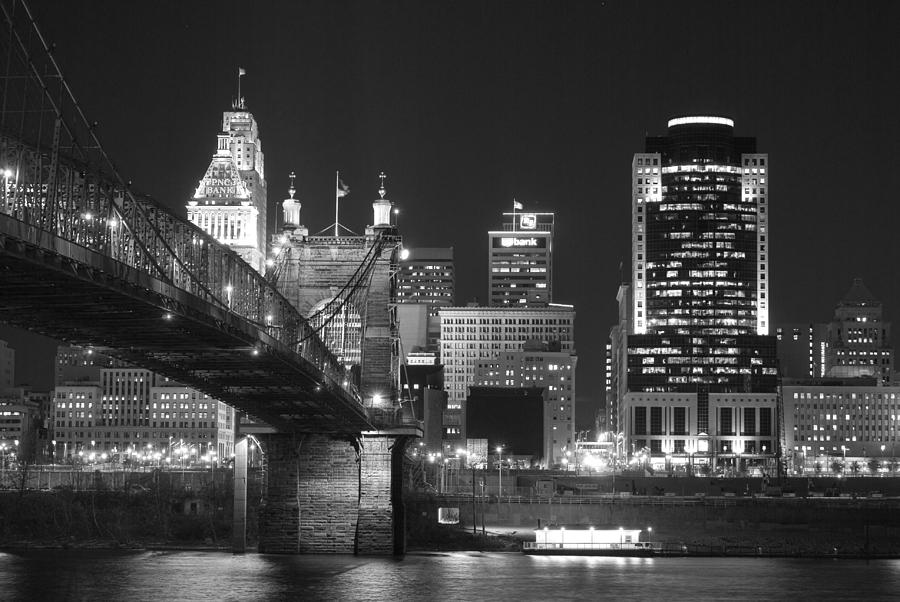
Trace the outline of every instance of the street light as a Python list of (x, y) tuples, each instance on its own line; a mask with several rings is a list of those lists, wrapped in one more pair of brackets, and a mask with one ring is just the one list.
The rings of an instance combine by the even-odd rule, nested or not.
[(502, 495), (502, 446), (498, 446), (496, 449), (499, 458), (498, 465), (498, 500)]
[(842, 445), (841, 447), (843, 458), (843, 462), (841, 468), (841, 472), (842, 476), (845, 476), (846, 470), (846, 446)]

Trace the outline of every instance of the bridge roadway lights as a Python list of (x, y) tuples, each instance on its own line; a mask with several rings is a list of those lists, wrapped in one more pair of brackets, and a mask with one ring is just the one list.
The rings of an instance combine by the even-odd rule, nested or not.
[(411, 436), (402, 432), (377, 431), (344, 437), (321, 434), (273, 434), (260, 437), (267, 463), (267, 489), (259, 517), (259, 552), (290, 554), (310, 553), (323, 554), (391, 555), (405, 553), (405, 523), (402, 489), (402, 463), (405, 447)]

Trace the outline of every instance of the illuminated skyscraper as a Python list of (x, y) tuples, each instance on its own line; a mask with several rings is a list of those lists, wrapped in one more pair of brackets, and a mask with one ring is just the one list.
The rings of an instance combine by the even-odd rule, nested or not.
[(256, 269), (262, 272), (266, 242), (267, 198), (263, 155), (257, 124), (252, 114), (246, 110), (242, 98), (231, 110), (223, 113), (222, 130), (218, 135), (217, 148), (210, 164), (187, 207), (188, 219), (220, 241), (233, 247), (236, 252)]
[(634, 333), (734, 335), (768, 334), (768, 160), (766, 154), (757, 153), (755, 138), (734, 137), (732, 120), (719, 117), (687, 117), (669, 120), (668, 136), (646, 138), (646, 153), (635, 154), (632, 166), (632, 263), (634, 287)]
[(489, 231), (489, 305), (493, 307), (511, 305), (520, 307), (545, 306), (552, 301), (552, 257), (554, 213), (511, 212), (503, 214), (504, 222), (501, 230)]
[(632, 271), (630, 332), (621, 343), (627, 345), (626, 396), (619, 410), (620, 425), (633, 450), (646, 449), (650, 455), (657, 458), (672, 454), (716, 454), (735, 464), (739, 458), (758, 460), (761, 453), (773, 454), (775, 398), (777, 375), (775, 338), (769, 336), (769, 256), (768, 205), (769, 167), (767, 155), (757, 152), (755, 138), (734, 136), (732, 119), (702, 116), (670, 119), (667, 136), (646, 138), (645, 152), (635, 154), (632, 166)]

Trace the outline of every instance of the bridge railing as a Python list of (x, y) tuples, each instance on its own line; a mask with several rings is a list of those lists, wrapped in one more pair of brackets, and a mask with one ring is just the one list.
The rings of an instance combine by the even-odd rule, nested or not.
[[(321, 371), (330, 384), (343, 389), (359, 401), (360, 397), (352, 385), (344, 367), (319, 337), (313, 326), (258, 272), (233, 251), (190, 222), (176, 216), (149, 197), (139, 196), (66, 158), (56, 157), (57, 184), (52, 192), (42, 177), (49, 157), (10, 136), (0, 134), (0, 165), (9, 165), (8, 172), (4, 173), (0, 211), (32, 227), (98, 253), (204, 300), (253, 324), (260, 332), (298, 354)], [(176, 305), (161, 308), (161, 318)]]
[[(0, 0), (0, 199), (0, 211), (31, 228), (15, 228), (19, 232), (33, 231), (32, 242), (40, 241), (40, 231), (98, 253), (132, 269), (187, 292), (256, 326), (260, 341), (297, 354), (323, 372), (323, 385), (339, 386), (359, 402), (345, 370), (302, 315), (255, 270), (230, 249), (153, 199), (135, 194), (107, 155), (97, 136), (97, 122), (89, 121), (75, 98), (26, 3), (21, 0)], [(162, 298), (161, 314), (171, 309)]]

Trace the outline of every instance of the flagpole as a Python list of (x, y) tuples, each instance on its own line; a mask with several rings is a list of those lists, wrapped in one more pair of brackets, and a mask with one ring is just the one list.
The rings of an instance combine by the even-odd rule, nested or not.
[(334, 236), (337, 237), (339, 236), (339, 222), (338, 218), (339, 214), (339, 198), (340, 186), (339, 169), (336, 173), (335, 200), (335, 215)]
[(513, 231), (517, 231), (516, 222), (516, 201), (514, 196), (513, 203), (513, 214), (512, 225)]

